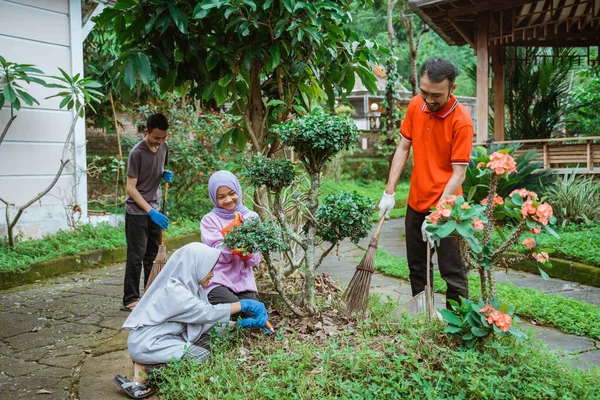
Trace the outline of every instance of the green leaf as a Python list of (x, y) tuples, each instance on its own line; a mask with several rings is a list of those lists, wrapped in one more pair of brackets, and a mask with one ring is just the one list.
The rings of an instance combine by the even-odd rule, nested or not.
[(264, 4), (263, 3), (263, 8), (264, 10), (268, 9), (271, 5), (272, 4), (272, 0), (266, 0)]
[(39, 105), (39, 102), (34, 98), (28, 94), (28, 93), (18, 89), (17, 88), (17, 92), (21, 98), (27, 105), (31, 106), (35, 103)]
[(437, 231), (437, 235), (441, 237), (442, 238), (444, 238), (452, 234), (452, 232), (456, 229), (457, 225), (456, 221), (454, 220), (450, 220), (439, 227), (441, 228)]
[(488, 335), (489, 331), (486, 329), (481, 328), (477, 327), (472, 327), (471, 330), (472, 334), (477, 337), (484, 337)]
[(549, 276), (545, 271), (538, 267), (538, 269), (540, 273), (540, 274), (544, 280), (548, 280), (549, 278)]
[(271, 54), (270, 67), (269, 69), (274, 69), (280, 62), (280, 47), (278, 43), (274, 43), (276, 44), (271, 45), (269, 49), (269, 53)]
[(214, 81), (207, 85), (206, 87), (202, 93), (202, 99), (206, 101), (212, 98), (215, 90), (217, 86), (218, 82)]
[(226, 87), (218, 86), (216, 86), (214, 93), (216, 102), (218, 106), (222, 105), (227, 99), (227, 97), (228, 91)]
[(544, 231), (545, 230), (549, 233), (554, 237), (557, 239), (560, 239), (560, 237), (556, 231), (549, 226), (547, 225), (543, 226)]
[(519, 194), (518, 193), (514, 193), (511, 197), (512, 202), (517, 206), (522, 206), (523, 204), (523, 200)]
[(136, 75), (137, 77), (136, 69), (133, 58), (131, 57), (127, 59), (124, 70), (124, 81), (127, 86), (130, 90), (131, 89), (135, 86), (136, 82)]
[(217, 52), (213, 50), (214, 51), (210, 51), (206, 60), (206, 66), (208, 71), (210, 71), (214, 69), (218, 64), (219, 60), (219, 55)]
[(473, 237), (473, 229), (469, 221), (464, 221), (462, 222), (456, 226), (456, 229), (459, 234), (465, 238)]
[(4, 87), (3, 93), (5, 98), (8, 103), (14, 103), (17, 98), (17, 95), (15, 91), (12, 86), (12, 85), (9, 84)]
[(65, 96), (59, 105), (60, 110), (61, 109), (67, 105), (71, 99), (71, 96), (67, 96), (66, 98)]
[(455, 326), (448, 326), (442, 331), (444, 332), (453, 334), (460, 333), (463, 331), (463, 328)]
[(462, 323), (462, 319), (451, 311), (446, 309), (441, 309), (440, 312), (445, 321), (446, 321), (450, 324), (457, 326), (460, 326)]
[(152, 76), (151, 66), (150, 65), (150, 61), (147, 55), (143, 53), (139, 52), (132, 56), (134, 65), (137, 72), (140, 77), (144, 83), (148, 84), (151, 80)]
[(187, 29), (188, 21), (187, 16), (173, 3), (169, 3), (169, 11), (172, 18), (180, 32), (187, 33)]
[(282, 0), (282, 2), (287, 11), (291, 13), (293, 12), (293, 8), (291, 2), (291, 0)]

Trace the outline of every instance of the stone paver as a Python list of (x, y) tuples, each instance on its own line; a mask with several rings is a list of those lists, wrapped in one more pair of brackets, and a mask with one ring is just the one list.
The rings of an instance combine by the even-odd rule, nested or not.
[[(119, 329), (128, 315), (118, 310), (121, 300), (124, 265), (114, 265), (0, 292), (0, 399), (100, 399), (105, 400), (126, 398), (111, 381), (115, 374), (131, 376), (132, 368), (126, 349), (126, 332)], [(572, 363), (583, 368), (589, 365), (600, 366), (600, 342), (560, 332), (550, 328), (526, 325), (525, 329), (531, 328), (548, 347), (574, 357)], [(557, 280), (543, 281), (537, 276), (510, 270), (508, 274), (500, 272), (497, 279), (507, 279), (519, 286), (532, 287), (546, 292), (573, 297), (598, 305), (600, 301), (600, 289)], [(320, 271), (331, 275), (345, 285), (351, 280), (358, 259), (363, 256), (368, 240), (360, 242), (361, 249), (348, 242), (341, 243), (339, 252), (328, 255)], [(372, 277), (372, 290), (401, 303), (412, 298), (408, 282), (375, 273)], [(406, 257), (402, 238), (403, 220), (392, 220), (385, 223), (379, 247), (397, 256)], [(436, 307), (444, 307), (444, 296), (436, 294)]]

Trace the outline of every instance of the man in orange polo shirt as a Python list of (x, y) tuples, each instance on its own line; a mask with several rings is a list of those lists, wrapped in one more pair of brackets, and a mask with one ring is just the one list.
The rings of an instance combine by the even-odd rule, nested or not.
[[(459, 103), (452, 93), (456, 87), (455, 79), (458, 72), (456, 67), (451, 61), (440, 58), (432, 58), (423, 64), (420, 71), (420, 94), (411, 99), (401, 126), (401, 141), (394, 155), (386, 188), (379, 204), (380, 217), (384, 214), (388, 217), (394, 205), (394, 195), (397, 184), (409, 156), (412, 146), (414, 164), (405, 222), (406, 244), (411, 286), (413, 296), (423, 291), (426, 283), (426, 246), (432, 243), (429, 237), (422, 233), (422, 226), (431, 208), (436, 206), (445, 196), (462, 194), (461, 186), (464, 180), (471, 153), (474, 131), (472, 119), (467, 109)], [(468, 287), (467, 272), (456, 241), (453, 237), (441, 240), (436, 248), (441, 276), (447, 283), (447, 298), (460, 301), (459, 297), (468, 298)]]

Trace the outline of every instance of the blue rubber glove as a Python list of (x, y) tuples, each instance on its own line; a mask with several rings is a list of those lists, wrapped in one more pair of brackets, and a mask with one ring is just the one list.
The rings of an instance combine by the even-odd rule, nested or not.
[(255, 300), (247, 299), (240, 300), (241, 308), (241, 312), (246, 312), (250, 314), (255, 318), (263, 317), (263, 316), (267, 317), (265, 321), (265, 324), (268, 317), (267, 311), (263, 303)]
[(151, 209), (148, 213), (148, 215), (154, 223), (156, 223), (160, 228), (164, 230), (168, 229), (168, 226), (169, 218), (154, 209)]
[(266, 317), (262, 317), (264, 318), (248, 318), (240, 320), (236, 322), (236, 326), (240, 328), (259, 328), (266, 329), (265, 326), (267, 320)]
[(168, 183), (171, 183), (173, 178), (173, 172), (169, 170), (164, 170), (162, 174), (162, 178)]

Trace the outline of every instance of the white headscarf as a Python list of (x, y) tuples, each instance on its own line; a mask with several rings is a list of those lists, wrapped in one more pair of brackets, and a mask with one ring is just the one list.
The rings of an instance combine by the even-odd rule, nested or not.
[[(144, 326), (154, 326), (170, 321), (184, 322), (193, 320), (197, 320), (197, 316), (203, 308), (211, 308), (206, 293), (199, 283), (200, 280), (207, 276), (218, 260), (221, 250), (209, 247), (201, 243), (191, 243), (174, 252), (168, 261), (134, 309), (123, 325), (124, 329), (135, 330)], [(198, 339), (204, 330), (205, 323), (187, 323), (187, 334), (185, 338), (188, 342), (193, 342)]]

